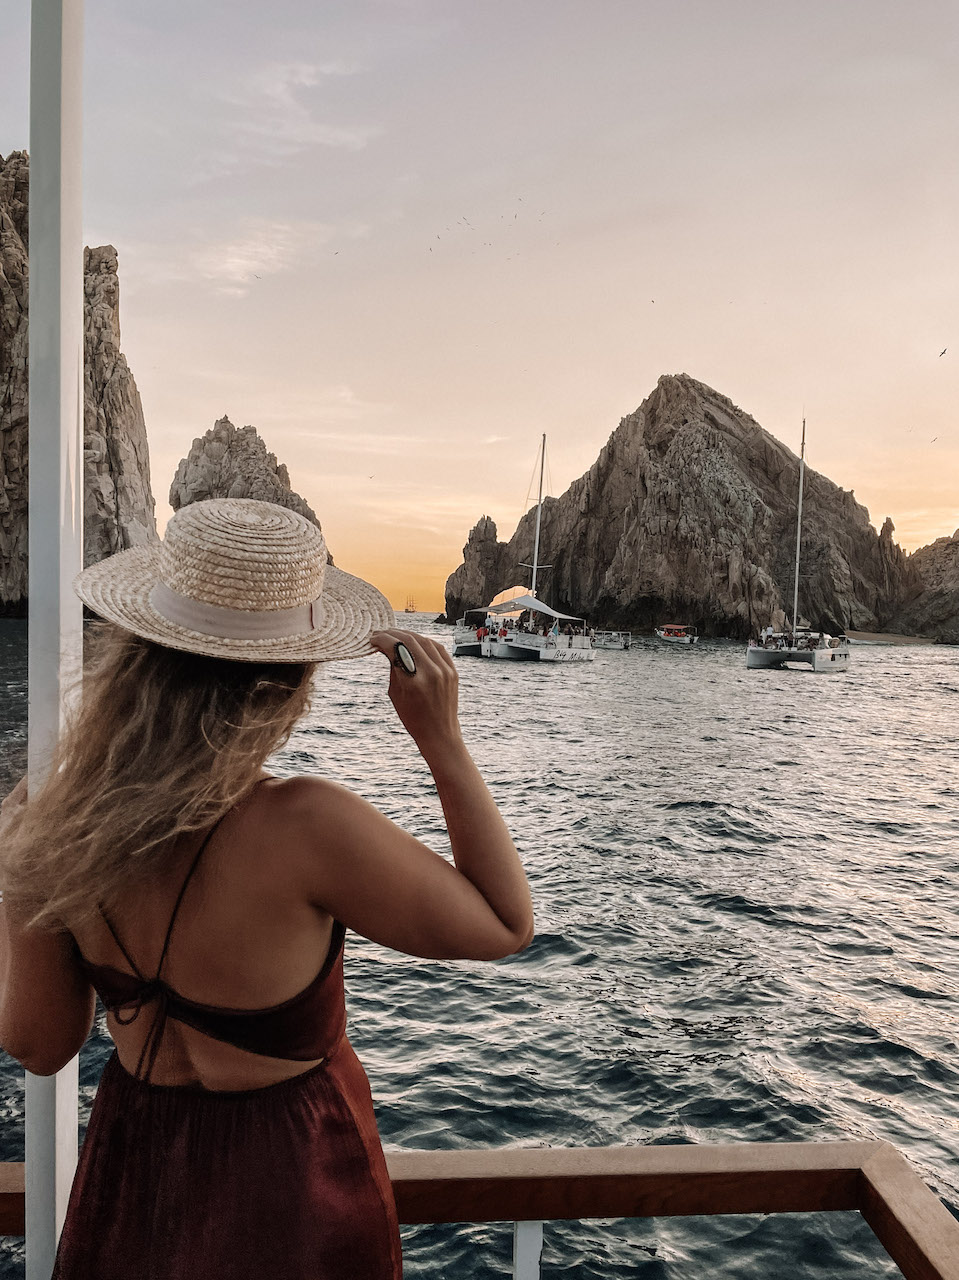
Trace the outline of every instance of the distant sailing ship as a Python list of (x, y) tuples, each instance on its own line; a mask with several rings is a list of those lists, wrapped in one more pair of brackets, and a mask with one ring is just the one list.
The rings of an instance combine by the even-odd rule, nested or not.
[(850, 657), (849, 642), (845, 636), (831, 637), (820, 630), (818, 634), (806, 625), (801, 625), (798, 608), (805, 462), (805, 445), (806, 423), (803, 417), (801, 447), (799, 461), (799, 487), (797, 507), (796, 547), (792, 623), (791, 631), (774, 632), (771, 625), (765, 628), (759, 643), (751, 638), (746, 653), (746, 669), (783, 669), (790, 663), (804, 664), (816, 671), (848, 669)]
[(413, 596), (408, 595), (404, 611), (407, 614), (412, 614), (417, 612)]

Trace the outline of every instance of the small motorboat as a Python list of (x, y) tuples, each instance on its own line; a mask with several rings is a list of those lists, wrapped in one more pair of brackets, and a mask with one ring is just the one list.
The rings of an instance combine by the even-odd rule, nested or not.
[(603, 630), (593, 633), (593, 647), (597, 649), (604, 649), (627, 650), (631, 647), (632, 636), (630, 632), (624, 631)]
[(698, 643), (699, 635), (696, 628), (681, 624), (666, 624), (655, 629), (655, 634), (661, 639), (670, 643), (677, 644), (692, 645)]

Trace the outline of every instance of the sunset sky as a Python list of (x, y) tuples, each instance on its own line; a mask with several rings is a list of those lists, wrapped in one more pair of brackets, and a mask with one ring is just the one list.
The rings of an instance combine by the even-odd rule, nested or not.
[[(436, 611), (471, 525), (488, 513), (508, 538), (524, 508), (540, 432), (548, 432), (554, 494), (587, 469), (622, 416), (637, 408), (662, 373), (686, 372), (723, 392), (794, 449), (805, 409), (810, 463), (866, 503), (877, 526), (889, 514), (907, 550), (959, 527), (959, 8), (950, 0), (525, 0), (271, 0), (87, 0), (85, 241), (119, 248), (123, 347), (143, 396), (161, 524), (176, 463), (220, 415), (255, 425), (319, 515), (338, 565), (373, 579), (400, 608), (410, 593), (420, 608)], [(4, 12), (4, 76), (0, 84), (0, 153), (27, 146), (28, 2), (16, 0)]]

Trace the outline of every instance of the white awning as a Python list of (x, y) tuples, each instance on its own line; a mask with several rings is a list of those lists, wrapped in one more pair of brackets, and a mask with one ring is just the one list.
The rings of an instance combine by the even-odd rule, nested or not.
[(497, 616), (507, 614), (519, 613), (525, 610), (529, 610), (547, 615), (556, 619), (575, 621), (582, 621), (582, 619), (574, 616), (565, 614), (557, 611), (531, 595), (526, 594), (493, 604), (487, 605), (487, 613)]

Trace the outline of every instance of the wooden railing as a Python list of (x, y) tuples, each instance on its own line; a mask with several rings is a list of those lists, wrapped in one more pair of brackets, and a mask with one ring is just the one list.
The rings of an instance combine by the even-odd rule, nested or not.
[[(554, 1219), (622, 1218), (789, 1212), (860, 1211), (907, 1280), (959, 1280), (959, 1223), (890, 1143), (877, 1142), (765, 1143), (707, 1145), (416, 1151), (393, 1150), (387, 1155), (400, 1221), (406, 1224), (511, 1221), (515, 1223), (514, 1274), (517, 1280), (538, 1278), (543, 1222)], [(22, 1164), (0, 1164), (0, 1234), (19, 1235), (24, 1230), (24, 1181)]]

